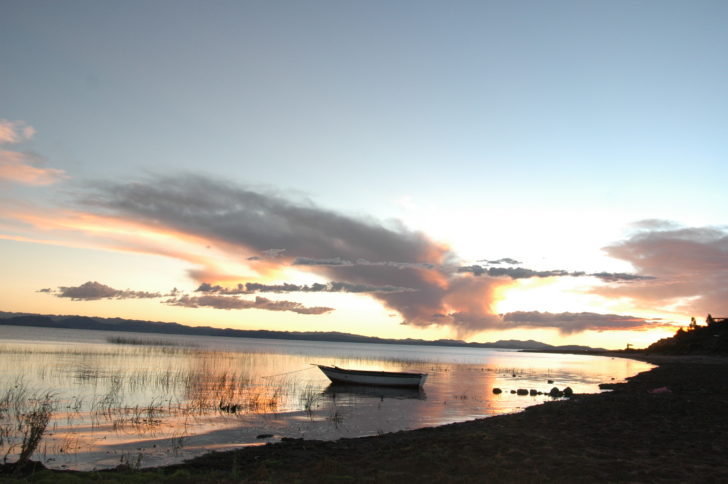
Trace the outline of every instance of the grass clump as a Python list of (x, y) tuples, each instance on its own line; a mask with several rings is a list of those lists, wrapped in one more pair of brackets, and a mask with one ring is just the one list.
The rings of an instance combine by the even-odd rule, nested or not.
[(123, 345), (146, 346), (164, 346), (171, 347), (194, 346), (190, 344), (183, 344), (179, 342), (163, 339), (151, 339), (122, 336), (111, 336), (106, 338), (106, 341), (111, 344)]
[(14, 465), (16, 473), (21, 471), (28, 463), (38, 447), (50, 421), (57, 402), (54, 394), (47, 392), (43, 394), (31, 394), (22, 381), (18, 381), (0, 397), (0, 448), (4, 453), (3, 462), (7, 463), (11, 455), (18, 454)]

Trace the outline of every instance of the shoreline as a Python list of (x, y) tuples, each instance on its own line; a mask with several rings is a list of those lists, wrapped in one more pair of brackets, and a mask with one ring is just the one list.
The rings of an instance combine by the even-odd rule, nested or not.
[(519, 352), (532, 353), (566, 354), (620, 358), (632, 359), (657, 365), (668, 363), (696, 363), (715, 364), (728, 363), (728, 356), (717, 354), (666, 354), (648, 353), (644, 351), (632, 351), (628, 352), (620, 350), (592, 351), (556, 350), (536, 350), (524, 349)]
[(476, 481), (509, 482), (621, 482), (681, 482), (728, 481), (728, 416), (728, 358), (708, 356), (666, 357), (643, 354), (644, 360), (659, 366), (630, 378), (626, 383), (608, 384), (613, 391), (597, 394), (577, 394), (573, 398), (536, 405), (518, 413), (377, 436), (325, 441), (291, 439), (258, 447), (222, 452), (212, 452), (180, 464), (139, 470), (123, 469), (94, 472), (55, 471), (43, 470), (28, 477), (29, 481), (42, 477), (70, 475), (81, 481), (125, 482), (132, 478), (136, 481), (179, 482), (387, 482), (415, 479), (424, 482), (465, 482)]

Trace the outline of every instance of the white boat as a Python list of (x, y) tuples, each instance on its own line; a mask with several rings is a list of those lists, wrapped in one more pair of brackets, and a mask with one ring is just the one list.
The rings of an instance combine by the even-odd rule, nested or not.
[(421, 373), (392, 372), (345, 369), (334, 366), (317, 365), (321, 370), (332, 382), (338, 384), (379, 386), (402, 387), (420, 387), (424, 385), (428, 375)]

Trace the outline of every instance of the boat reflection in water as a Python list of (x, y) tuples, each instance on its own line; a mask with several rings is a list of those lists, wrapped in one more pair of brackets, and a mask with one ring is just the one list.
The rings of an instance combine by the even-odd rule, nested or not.
[(426, 400), (427, 396), (423, 389), (419, 387), (393, 387), (365, 385), (352, 385), (333, 383), (323, 390), (324, 395), (329, 396), (335, 400), (338, 396), (354, 396), (376, 398), (383, 400), (386, 399), (409, 399)]

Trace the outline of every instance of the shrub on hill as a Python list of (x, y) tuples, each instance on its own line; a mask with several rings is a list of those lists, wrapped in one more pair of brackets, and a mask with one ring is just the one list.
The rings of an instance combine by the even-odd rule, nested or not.
[(698, 325), (693, 317), (687, 329), (680, 328), (673, 337), (661, 339), (648, 347), (645, 351), (650, 353), (673, 354), (710, 354), (721, 353), (728, 354), (728, 318), (714, 318), (709, 314), (704, 325)]

